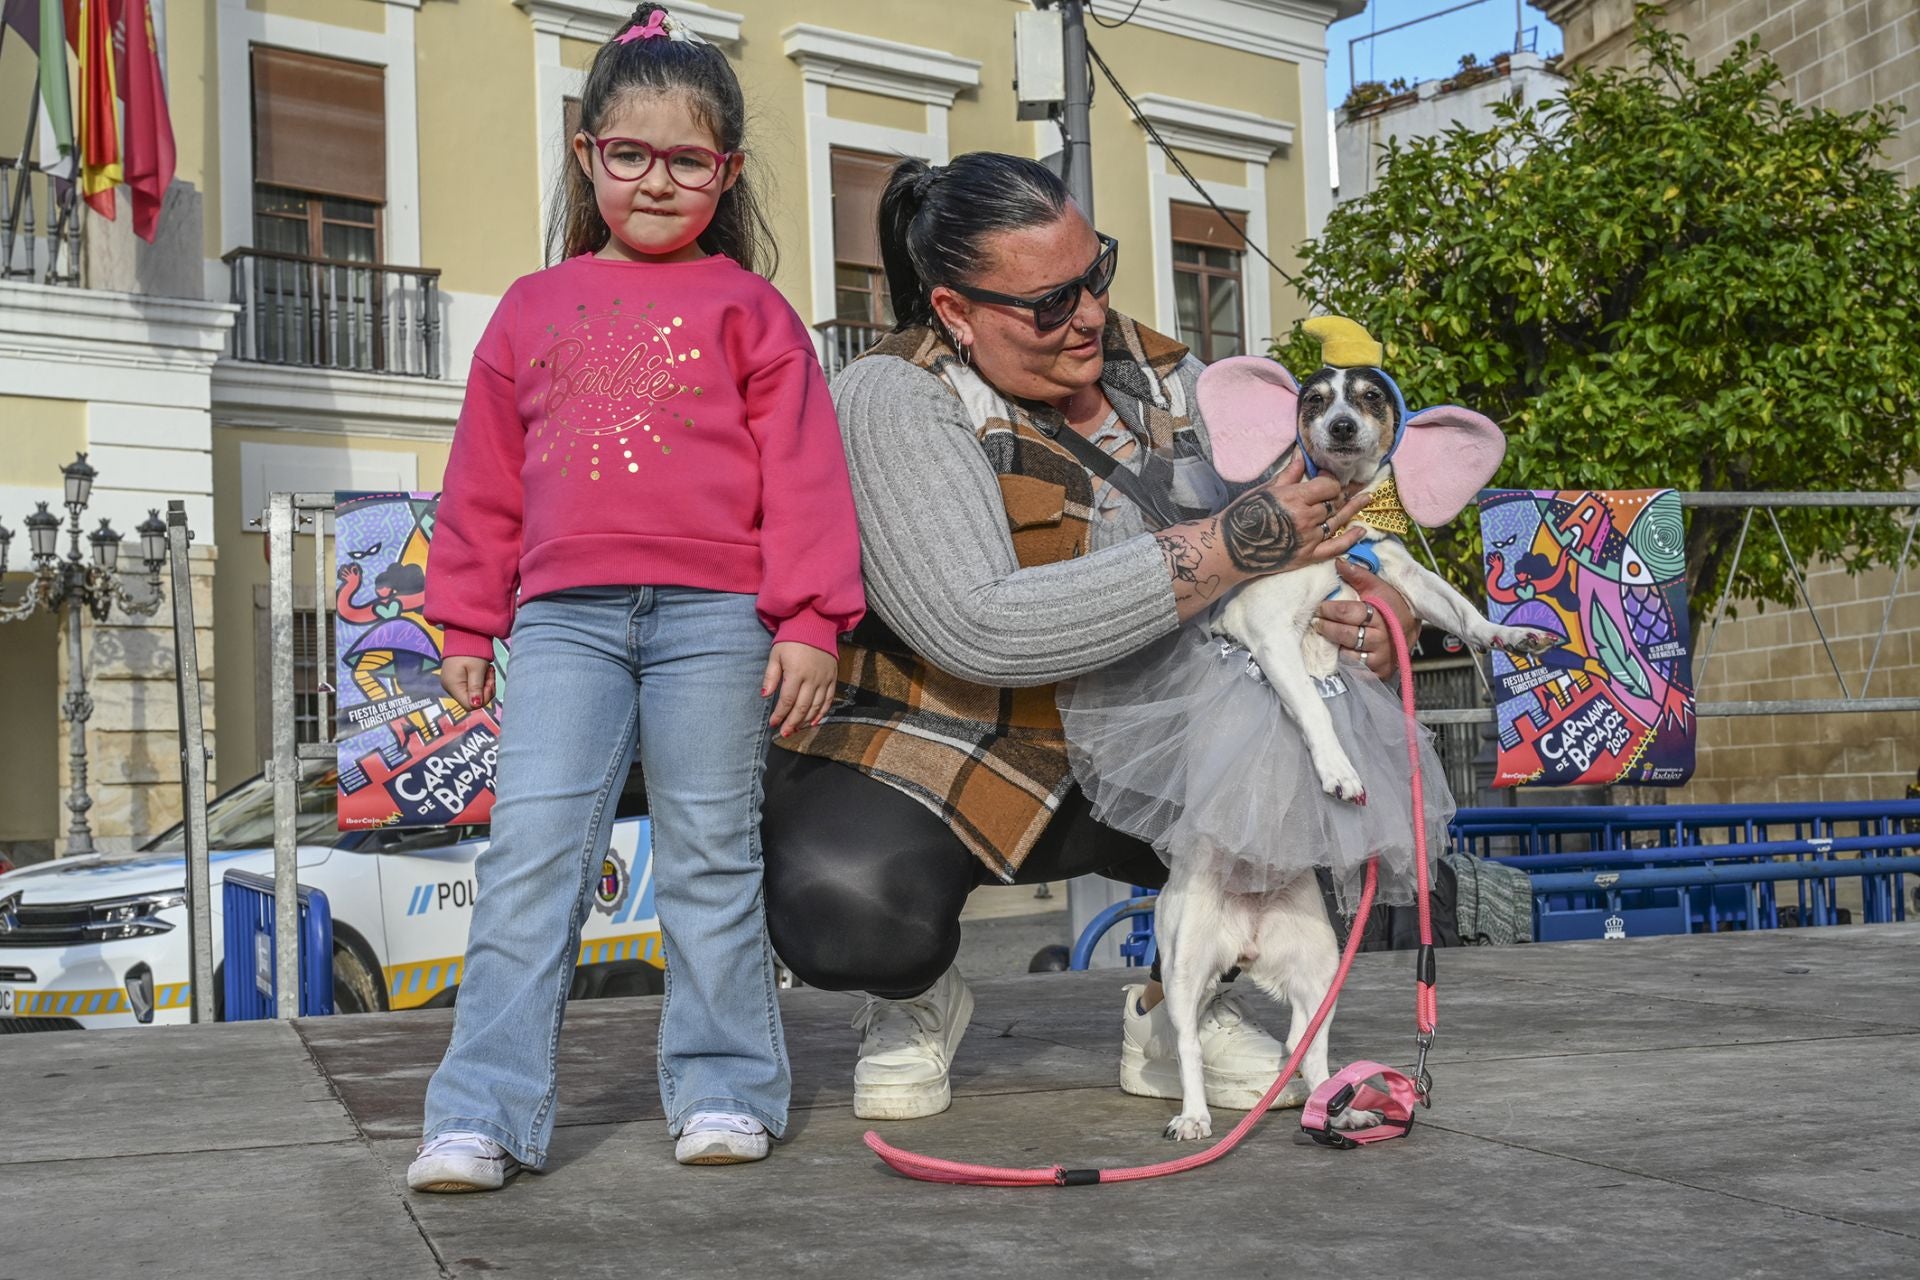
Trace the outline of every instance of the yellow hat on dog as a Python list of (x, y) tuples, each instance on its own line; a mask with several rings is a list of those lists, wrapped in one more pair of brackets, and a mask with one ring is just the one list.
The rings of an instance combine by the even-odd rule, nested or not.
[(1335, 367), (1379, 367), (1384, 361), (1384, 347), (1356, 322), (1340, 316), (1320, 316), (1304, 321), (1302, 329), (1321, 344), (1325, 364)]

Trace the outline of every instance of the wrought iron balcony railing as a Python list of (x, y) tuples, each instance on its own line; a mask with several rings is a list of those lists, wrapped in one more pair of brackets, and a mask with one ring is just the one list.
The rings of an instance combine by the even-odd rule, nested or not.
[[(80, 229), (76, 184), (54, 182), (30, 162), (0, 157), (0, 279), (37, 281), (48, 285), (79, 285)], [(36, 221), (35, 186), (39, 186), (46, 213), (44, 225)], [(38, 260), (44, 253), (45, 265), (41, 267)]]
[(222, 257), (231, 273), (231, 300), (241, 308), (233, 333), (233, 356), (244, 361), (431, 378), (442, 378), (439, 269), (318, 258), (250, 247), (231, 251)]
[(814, 326), (824, 339), (823, 368), (829, 380), (891, 330), (886, 325), (837, 320), (820, 323)]

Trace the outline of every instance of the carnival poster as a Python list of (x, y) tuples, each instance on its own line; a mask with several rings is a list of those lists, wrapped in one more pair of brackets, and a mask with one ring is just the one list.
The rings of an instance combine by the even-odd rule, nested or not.
[(338, 761), (338, 825), (342, 829), (478, 824), (490, 820), (504, 694), (505, 653), (496, 647), (496, 699), (483, 708), (467, 708), (443, 694), (439, 681), (443, 633), (422, 615), (438, 494), (416, 493), (336, 494), (336, 734)]
[(1492, 654), (1498, 735), (1497, 785), (1680, 785), (1694, 770), (1696, 725), (1690, 654), (1683, 517), (1677, 492), (1662, 489), (1626, 491), (1486, 491), (1479, 500), (1489, 614), (1495, 622), (1547, 631), (1561, 639), (1557, 646), (1537, 655)]

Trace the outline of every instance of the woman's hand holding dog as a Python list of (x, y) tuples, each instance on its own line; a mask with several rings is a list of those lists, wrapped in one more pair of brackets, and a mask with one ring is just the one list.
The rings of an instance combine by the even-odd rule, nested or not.
[(1349, 525), (1368, 500), (1360, 495), (1344, 500), (1340, 483), (1326, 475), (1304, 480), (1304, 464), (1297, 454), (1270, 482), (1242, 494), (1215, 517), (1174, 525), (1156, 534), (1173, 580), (1178, 614), (1184, 620), (1206, 608), (1228, 589), (1248, 579), (1316, 564), (1343, 555), (1365, 535), (1365, 527)]
[[(1379, 679), (1390, 681), (1396, 677), (1396, 665), (1391, 636), (1373, 606), (1357, 600), (1326, 600), (1319, 605), (1313, 624), (1320, 634), (1339, 649), (1342, 660), (1361, 662)], [(1363, 597), (1376, 596), (1390, 605), (1410, 645), (1417, 640), (1420, 623), (1409, 601), (1397, 590), (1363, 566), (1343, 559), (1336, 567), (1344, 584)]]

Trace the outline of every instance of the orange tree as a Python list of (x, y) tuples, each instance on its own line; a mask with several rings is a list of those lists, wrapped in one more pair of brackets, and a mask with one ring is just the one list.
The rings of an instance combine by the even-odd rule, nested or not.
[[(1382, 340), (1411, 406), (1458, 401), (1503, 421), (1511, 446), (1497, 485), (1534, 488), (1671, 487), (1687, 490), (1883, 490), (1899, 488), (1920, 462), (1920, 198), (1883, 167), (1879, 147), (1895, 130), (1890, 109), (1845, 115), (1800, 107), (1782, 97), (1779, 69), (1750, 43), (1707, 72), (1686, 57), (1680, 39), (1642, 23), (1635, 69), (1573, 72), (1562, 100), (1526, 109), (1503, 103), (1490, 130), (1455, 129), (1386, 149), (1375, 191), (1332, 212), (1322, 236), (1304, 247), (1299, 289), (1312, 308), (1356, 318)], [(1898, 556), (1903, 520), (1884, 510), (1830, 508), (1782, 513), (1802, 565), (1816, 552), (1857, 569)], [(1740, 511), (1691, 509), (1686, 550), (1695, 629), (1724, 589)], [(1789, 602), (1796, 590), (1771, 531), (1749, 540), (1733, 596)], [(1296, 330), (1273, 353), (1295, 371), (1317, 365), (1316, 346)], [(1435, 547), (1464, 570), (1477, 539), (1464, 519)]]

